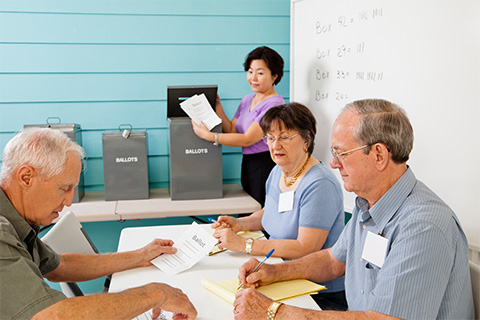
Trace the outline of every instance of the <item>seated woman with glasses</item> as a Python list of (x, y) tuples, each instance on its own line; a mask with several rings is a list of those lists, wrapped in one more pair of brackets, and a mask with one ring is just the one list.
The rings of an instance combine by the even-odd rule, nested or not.
[[(289, 259), (299, 258), (315, 251), (333, 246), (344, 227), (343, 193), (339, 182), (331, 171), (321, 162), (312, 156), (316, 131), (316, 122), (314, 116), (307, 107), (298, 103), (290, 103), (271, 108), (263, 117), (260, 124), (265, 135), (264, 139), (268, 146), (270, 154), (276, 165), (270, 174), (266, 184), (266, 199), (264, 208), (246, 217), (236, 218), (229, 216), (220, 216), (217, 222), (212, 224), (212, 228), (216, 229), (214, 235), (219, 241), (218, 247), (254, 255), (266, 255), (270, 250), (275, 249), (273, 256)], [(322, 309), (346, 310), (343, 277), (324, 284), (328, 289), (313, 296)], [(246, 239), (236, 234), (240, 231), (254, 231), (264, 229), (271, 237), (267, 240)]]

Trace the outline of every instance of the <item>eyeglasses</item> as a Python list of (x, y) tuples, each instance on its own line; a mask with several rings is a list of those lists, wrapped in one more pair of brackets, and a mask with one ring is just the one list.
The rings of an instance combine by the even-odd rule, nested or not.
[(287, 145), (291, 140), (292, 139), (298, 135), (299, 133), (293, 135), (288, 137), (284, 136), (275, 137), (273, 136), (268, 136), (268, 135), (263, 137), (263, 140), (266, 144), (271, 145), (276, 141), (282, 145)]
[(332, 155), (336, 163), (339, 163), (339, 157), (342, 156), (342, 157), (346, 155), (355, 151), (363, 149), (370, 146), (369, 144), (358, 147), (350, 150), (339, 153), (338, 154), (333, 147), (334, 146), (330, 147)]

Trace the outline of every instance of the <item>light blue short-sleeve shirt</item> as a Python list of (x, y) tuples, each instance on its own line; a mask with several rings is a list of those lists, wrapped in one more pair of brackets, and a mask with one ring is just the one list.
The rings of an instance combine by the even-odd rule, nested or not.
[[(472, 319), (474, 315), (472, 292), (469, 272), (467, 239), (454, 213), (444, 202), (422, 183), (416, 179), (410, 168), (370, 210), (365, 199), (357, 197), (352, 217), (332, 250), (333, 255), (340, 261), (346, 263), (345, 283), (348, 306), (350, 311), (361, 311), (370, 310), (405, 319)], [(382, 269), (361, 258), (366, 236), (368, 231), (379, 234), (388, 239), (389, 243), (384, 263)]]
[[(279, 166), (275, 166), (268, 179), (266, 185), (266, 199), (262, 221), (262, 225), (265, 231), (269, 233), (271, 239), (297, 239), (299, 227), (305, 227), (329, 230), (329, 233), (322, 249), (332, 247), (343, 230), (344, 224), (343, 195), (340, 184), (332, 172), (326, 168), (324, 164), (320, 163), (312, 167), (305, 175), (300, 182), (294, 194), (293, 206), (292, 210), (279, 212), (278, 207), (280, 194), (282, 193), (279, 187), (279, 182), (282, 172)], [(344, 279), (343, 277), (322, 284), (326, 286), (327, 290), (321, 292), (336, 292), (344, 290)]]

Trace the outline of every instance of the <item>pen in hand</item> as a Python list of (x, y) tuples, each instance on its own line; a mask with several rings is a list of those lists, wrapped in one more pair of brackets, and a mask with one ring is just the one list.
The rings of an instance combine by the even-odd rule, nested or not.
[[(250, 274), (251, 274), (257, 271), (265, 262), (272, 254), (275, 250), (276, 249), (272, 249), (266, 256), (254, 269)], [(243, 283), (240, 283), (237, 289), (237, 291), (241, 288), (243, 287)]]
[(224, 227), (226, 224), (224, 222), (220, 222), (210, 217), (209, 216), (208, 221), (210, 221), (212, 223), (217, 223), (217, 221), (220, 225), (220, 226)]

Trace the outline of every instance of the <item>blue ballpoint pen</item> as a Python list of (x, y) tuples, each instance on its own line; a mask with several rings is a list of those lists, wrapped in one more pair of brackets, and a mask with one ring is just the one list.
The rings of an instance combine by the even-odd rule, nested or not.
[[(215, 223), (218, 222), (218, 221), (210, 217), (208, 219), (211, 223)], [(219, 222), (221, 226), (225, 226), (225, 223), (223, 222)]]
[[(275, 250), (276, 249), (272, 249), (266, 256), (254, 269), (250, 274), (256, 272), (265, 262), (272, 254)], [(242, 284), (241, 282), (237, 289), (238, 290), (243, 286), (243, 282)]]

